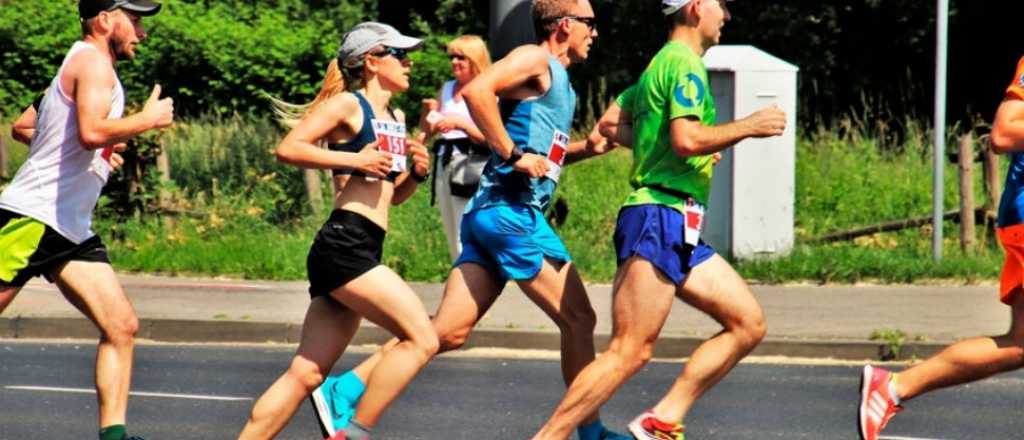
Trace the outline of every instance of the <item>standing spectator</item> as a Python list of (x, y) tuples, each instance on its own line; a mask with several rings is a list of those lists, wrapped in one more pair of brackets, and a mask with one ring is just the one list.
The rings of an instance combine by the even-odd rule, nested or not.
[(476, 192), (483, 169), (490, 156), (490, 152), (483, 135), (474, 123), (462, 95), (462, 88), (492, 63), (485, 42), (477, 35), (465, 35), (455, 39), (448, 44), (447, 51), (451, 61), (453, 79), (445, 83), (439, 91), (437, 99), (424, 100), (420, 123), (422, 141), (429, 137), (438, 136), (434, 150), (436, 154), (433, 193), (437, 198), (447, 237), (449, 252), (453, 262), (463, 250), (459, 238), (462, 215), (469, 200)]

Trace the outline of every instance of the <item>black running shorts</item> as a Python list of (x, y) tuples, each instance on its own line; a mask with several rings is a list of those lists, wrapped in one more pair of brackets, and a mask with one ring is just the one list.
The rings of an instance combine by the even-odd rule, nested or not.
[(69, 261), (78, 261), (110, 263), (107, 250), (99, 237), (94, 236), (79, 244), (73, 243), (48, 226), (32, 218), (5, 210), (0, 209), (0, 287), (23, 287), (31, 278), (42, 275), (52, 282), (50, 276), (53, 271), (60, 268)]
[(328, 220), (318, 233), (307, 257), (307, 270), (310, 283), (309, 291), (312, 298), (325, 295), (380, 265), (384, 240), (386, 231), (368, 219), (354, 212), (335, 209)]

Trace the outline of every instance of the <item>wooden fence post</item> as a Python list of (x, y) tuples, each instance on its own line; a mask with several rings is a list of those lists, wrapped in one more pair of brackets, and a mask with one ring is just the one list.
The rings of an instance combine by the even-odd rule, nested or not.
[(303, 174), (308, 203), (312, 213), (315, 215), (319, 213), (322, 207), (322, 194), (320, 174), (321, 174), (318, 170), (310, 169), (304, 169)]
[(169, 208), (170, 202), (170, 195), (165, 186), (171, 181), (171, 173), (168, 153), (165, 146), (161, 144), (160, 153), (157, 157), (156, 163), (159, 176), (159, 181), (161, 185), (158, 198), (160, 208), (165, 209)]
[(6, 142), (4, 136), (0, 136), (0, 177), (5, 179), (9, 177), (8, 170), (8, 154)]
[(973, 182), (974, 144), (972, 134), (967, 134), (961, 137), (959, 144), (959, 179), (960, 201), (960, 241), (962, 252), (969, 254), (973, 251), (975, 238), (975, 224)]

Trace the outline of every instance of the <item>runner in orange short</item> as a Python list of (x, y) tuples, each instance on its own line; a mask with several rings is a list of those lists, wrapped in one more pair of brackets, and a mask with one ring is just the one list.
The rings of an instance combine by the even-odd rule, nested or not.
[(998, 153), (1012, 155), (998, 214), (998, 235), (1006, 251), (1006, 258), (1002, 272), (1000, 295), (1001, 301), (1011, 307), (1012, 325), (1006, 334), (994, 337), (978, 337), (956, 343), (930, 359), (898, 374), (870, 366), (864, 368), (861, 386), (861, 398), (858, 414), (858, 427), (861, 439), (876, 440), (890, 418), (903, 409), (902, 402), (933, 390), (979, 380), (1000, 373), (1019, 369), (1024, 366), (1024, 274), (1024, 58), (1022, 58), (1009, 88), (996, 114), (991, 135), (992, 149)]

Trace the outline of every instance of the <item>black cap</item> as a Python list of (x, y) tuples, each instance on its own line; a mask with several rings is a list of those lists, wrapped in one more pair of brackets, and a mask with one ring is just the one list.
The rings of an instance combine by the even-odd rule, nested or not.
[(111, 11), (120, 8), (140, 16), (151, 16), (157, 14), (163, 5), (151, 0), (80, 0), (79, 5), (79, 13), (82, 20), (90, 19), (97, 16), (100, 12), (107, 11)]

